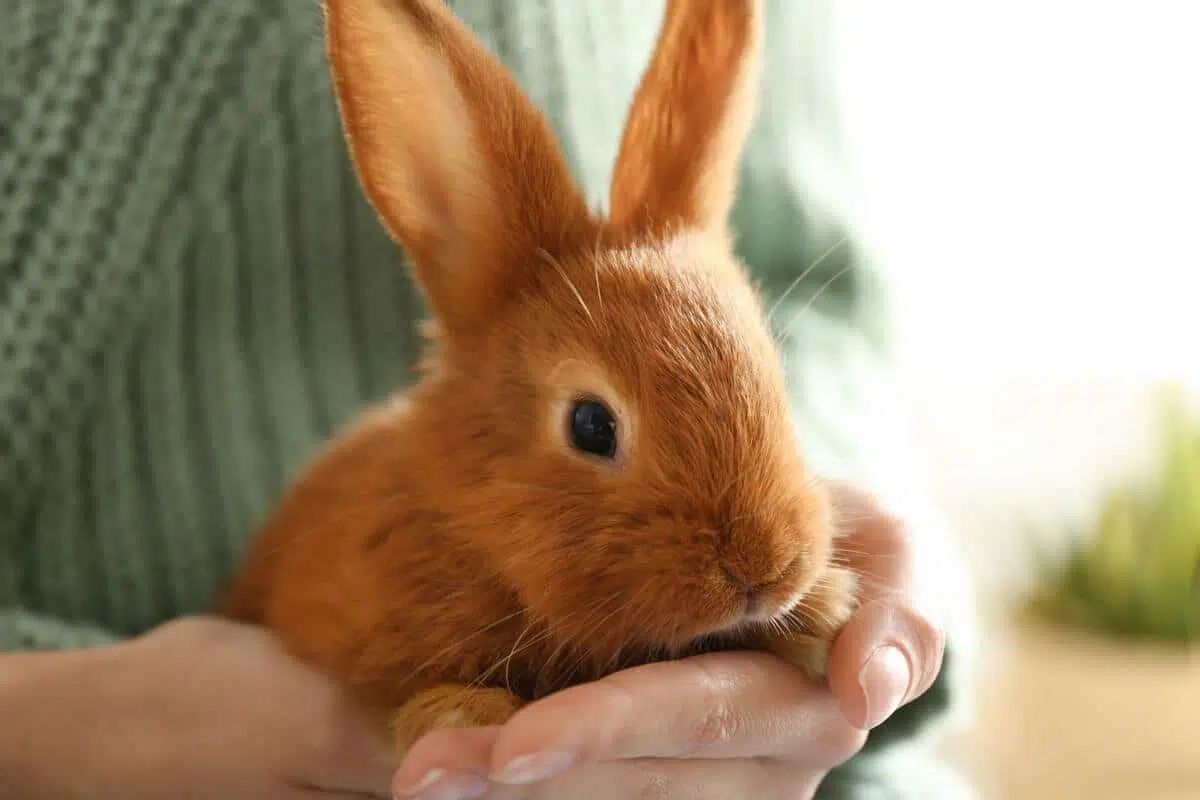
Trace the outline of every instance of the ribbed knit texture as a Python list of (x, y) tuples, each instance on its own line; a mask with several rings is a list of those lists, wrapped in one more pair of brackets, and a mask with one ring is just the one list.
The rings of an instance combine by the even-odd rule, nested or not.
[[(136, 633), (179, 613), (207, 609), (270, 505), (318, 446), (360, 408), (405, 385), (415, 356), (421, 303), (398, 254), (363, 199), (347, 161), (324, 56), (317, 0), (8, 0), (0, 24), (0, 649), (84, 646)], [(838, 204), (837, 183), (821, 177), (838, 166), (836, 112), (829, 93), (826, 2), (778, 0), (770, 4), (769, 74), (762, 114), (749, 150), (736, 218), (744, 255), (770, 295), (777, 295), (841, 233), (813, 212), (813, 199)], [(629, 101), (657, 32), (663, 3), (644, 0), (459, 0), (453, 7), (507, 63), (554, 124), (572, 167), (598, 203), (603, 197)], [(873, 391), (880, 343), (873, 274), (860, 264), (833, 281), (855, 252), (851, 243), (810, 273), (777, 314), (807, 448), (820, 468), (853, 475), (860, 399)], [(782, 330), (824, 285), (821, 297), (786, 331)]]

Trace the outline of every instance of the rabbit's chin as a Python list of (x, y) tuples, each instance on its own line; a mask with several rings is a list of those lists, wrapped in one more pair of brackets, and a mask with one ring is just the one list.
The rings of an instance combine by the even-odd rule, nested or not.
[(766, 635), (803, 627), (802, 594), (787, 602), (749, 609), (732, 610), (724, 620), (715, 620), (707, 624), (691, 626), (689, 630), (679, 631), (674, 636), (663, 636), (661, 632), (650, 634), (643, 632), (632, 633), (628, 642), (640, 642), (644, 650), (680, 657), (717, 650), (737, 648), (745, 641)]
[(713, 638), (736, 641), (747, 635), (760, 633), (772, 630), (780, 630), (796, 626), (801, 616), (793, 613), (801, 606), (802, 595), (798, 595), (786, 603), (759, 607), (749, 608), (733, 617), (727, 624), (721, 626), (710, 632), (697, 637), (697, 641)]

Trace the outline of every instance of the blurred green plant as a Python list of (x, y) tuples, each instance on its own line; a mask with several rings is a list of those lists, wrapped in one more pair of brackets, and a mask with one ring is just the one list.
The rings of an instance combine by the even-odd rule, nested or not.
[(1183, 390), (1172, 384), (1164, 389), (1161, 413), (1162, 450), (1158, 469), (1149, 481), (1118, 486), (1109, 492), (1091, 529), (1080, 530), (1065, 554), (1050, 558), (1042, 554), (1040, 580), (1030, 598), (1029, 610), (1046, 620), (1123, 637), (1194, 644), (1200, 637), (1200, 423), (1189, 410)]

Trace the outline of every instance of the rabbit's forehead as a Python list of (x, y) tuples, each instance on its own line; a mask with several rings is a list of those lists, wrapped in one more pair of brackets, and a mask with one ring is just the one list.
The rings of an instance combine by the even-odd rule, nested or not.
[(779, 360), (755, 295), (739, 265), (721, 249), (706, 246), (704, 240), (683, 236), (659, 246), (603, 254), (601, 263), (594, 268), (598, 299), (609, 296), (611, 309), (599, 319), (600, 326), (609, 325), (607, 335), (640, 354), (639, 364), (682, 370), (682, 374), (698, 377), (735, 371), (747, 378), (769, 373)]
[(722, 251), (684, 237), (658, 246), (600, 252), (569, 265), (561, 285), (566, 288), (556, 303), (559, 325), (564, 324), (563, 316), (572, 318), (570, 342), (577, 338), (586, 344), (577, 353), (584, 368), (633, 402), (661, 405), (668, 416), (736, 417), (738, 422), (770, 416), (787, 404), (779, 358), (753, 292), (738, 265)]

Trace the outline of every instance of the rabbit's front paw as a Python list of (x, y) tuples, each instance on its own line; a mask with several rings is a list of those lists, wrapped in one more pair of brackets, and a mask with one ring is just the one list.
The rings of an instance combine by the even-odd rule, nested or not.
[(834, 639), (853, 614), (857, 606), (858, 579), (852, 571), (839, 567), (829, 567), (801, 602), (792, 616), (800, 623), (785, 630), (766, 632), (758, 648), (775, 654), (805, 671), (812, 679), (822, 679), (826, 676), (828, 655)]
[(448, 728), (486, 726), (504, 724), (524, 703), (519, 697), (503, 689), (491, 688), (471, 688), (457, 684), (443, 684), (428, 689), (413, 697), (392, 716), (393, 739), (397, 754), (403, 754), (421, 737), (434, 730)]

